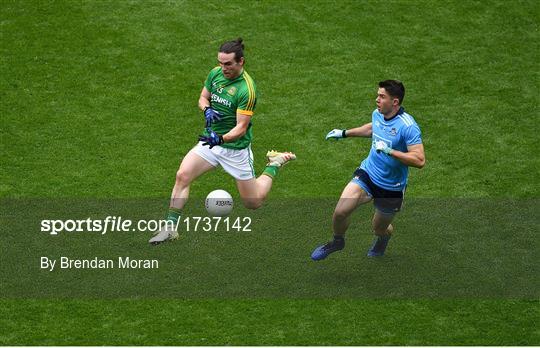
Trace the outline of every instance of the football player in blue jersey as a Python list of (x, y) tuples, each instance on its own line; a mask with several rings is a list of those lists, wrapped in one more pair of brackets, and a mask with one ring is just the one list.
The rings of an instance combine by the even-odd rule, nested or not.
[(316, 248), (310, 257), (316, 261), (324, 259), (333, 252), (341, 250), (345, 247), (345, 233), (350, 223), (350, 217), (353, 211), (360, 205), (373, 201), (375, 208), (375, 213), (372, 220), (372, 228), (375, 235), (375, 239), (367, 254), (369, 257), (383, 256), (393, 231), (392, 221), (395, 215), (401, 208), (407, 183), (408, 171), (409, 166), (421, 168), (425, 165), (425, 158), (420, 129), (412, 116), (401, 106), (405, 93), (405, 89), (401, 81), (391, 80), (379, 82), (376, 101), (377, 109), (372, 112), (372, 121), (360, 127), (349, 129), (335, 129), (329, 132), (325, 139), (337, 139), (353, 137), (364, 137), (372, 139), (371, 148), (369, 154), (355, 171), (352, 179), (343, 191), (333, 214), (333, 240)]

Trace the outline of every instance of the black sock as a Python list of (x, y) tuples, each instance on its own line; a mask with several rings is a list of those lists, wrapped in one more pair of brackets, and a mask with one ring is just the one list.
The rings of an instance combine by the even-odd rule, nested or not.
[(333, 241), (339, 245), (341, 245), (345, 243), (345, 241), (344, 236), (336, 235), (333, 236)]

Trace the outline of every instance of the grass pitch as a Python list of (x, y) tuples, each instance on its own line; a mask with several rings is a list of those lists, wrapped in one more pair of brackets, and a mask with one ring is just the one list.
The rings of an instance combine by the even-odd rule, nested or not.
[[(356, 228), (349, 232), (347, 253), (316, 265), (308, 261), (309, 250), (329, 237), (330, 212), (323, 211), (315, 220), (319, 226), (307, 231), (298, 225), (298, 235), (281, 234), (268, 228), (262, 238), (247, 237), (235, 244), (250, 257), (258, 256), (249, 248), (240, 248), (250, 238), (260, 252), (282, 245), (287, 253), (274, 261), (298, 260), (301, 277), (326, 274), (311, 297), (287, 293), (260, 295), (242, 293), (248, 283), (228, 288), (241, 296), (190, 296), (180, 293), (165, 300), (129, 295), (89, 300), (77, 292), (65, 298), (26, 292), (43, 289), (29, 282), (21, 291), (29, 296), (13, 296), (21, 282), (2, 282), (0, 343), (9, 345), (192, 344), (330, 344), (539, 345), (540, 333), (533, 323), (539, 321), (538, 283), (534, 281), (538, 259), (537, 227), (539, 190), (535, 174), (539, 172), (538, 139), (534, 125), (538, 122), (539, 57), (538, 41), (539, 5), (536, 1), (440, 2), (427, 1), (355, 2), (214, 2), (4, 1), (0, 3), (1, 75), (1, 150), (0, 193), (2, 200), (2, 279), (24, 279), (36, 271), (30, 260), (44, 244), (37, 225), (29, 225), (24, 236), (39, 235), (24, 242), (16, 232), (35, 216), (30, 212), (8, 210), (14, 199), (20, 205), (35, 200), (45, 208), (49, 199), (163, 199), (163, 213), (180, 159), (195, 143), (204, 121), (195, 104), (207, 73), (215, 64), (219, 43), (242, 35), (246, 45), (246, 68), (258, 85), (259, 97), (254, 121), (254, 149), (256, 170), (261, 173), (267, 149), (294, 151), (300, 160), (281, 171), (269, 198), (268, 209), (287, 200), (335, 199), (370, 146), (365, 138), (325, 143), (324, 134), (334, 128), (350, 128), (370, 121), (378, 80), (393, 78), (403, 80), (407, 90), (404, 105), (421, 126), (428, 161), (424, 170), (411, 170), (408, 197), (442, 202), (425, 209), (404, 211), (395, 224), (404, 233), (394, 241), (386, 264), (412, 262), (411, 277), (422, 275), (420, 246), (430, 246), (426, 264), (463, 266), (486, 283), (480, 295), (451, 293), (411, 295), (416, 286), (396, 297), (373, 293), (351, 281), (345, 291), (355, 291), (352, 296), (334, 296), (341, 288), (333, 271), (349, 272), (362, 265), (361, 273), (379, 267), (383, 275), (397, 271), (367, 263), (363, 256), (369, 240), (367, 207), (355, 215)], [(178, 284), (197, 284), (197, 275), (209, 279), (222, 254), (217, 246), (231, 243), (231, 235), (186, 236), (181, 242), (149, 250), (183, 262), (176, 275)], [(220, 187), (236, 194), (233, 181), (221, 171), (206, 175), (191, 187), (195, 197)], [(123, 240), (129, 250), (147, 250), (146, 235)], [(58, 248), (80, 254), (85, 247), (68, 238)], [(513, 274), (525, 293), (498, 291), (513, 289), (505, 280), (504, 274)], [(484, 272), (473, 251), (492, 263)], [(199, 238), (205, 248), (187, 248)], [(380, 288), (393, 291), (390, 280)], [(326, 300), (322, 290), (333, 286)], [(432, 223), (440, 233), (429, 234)], [(80, 283), (92, 279), (82, 273)], [(462, 199), (461, 210), (452, 205)], [(475, 208), (483, 218), (475, 221)], [(184, 259), (189, 251), (195, 260)], [(133, 282), (142, 278), (133, 272)]]

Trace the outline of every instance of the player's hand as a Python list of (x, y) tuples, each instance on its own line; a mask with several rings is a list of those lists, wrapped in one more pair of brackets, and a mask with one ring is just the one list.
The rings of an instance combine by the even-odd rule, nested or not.
[(377, 152), (382, 152), (388, 155), (390, 155), (393, 150), (392, 148), (387, 145), (387, 143), (381, 140), (379, 140), (375, 142), (375, 148)]
[(343, 129), (333, 129), (333, 130), (329, 132), (326, 136), (325, 140), (331, 139), (332, 138), (338, 140), (341, 138), (345, 138), (346, 137), (345, 132), (347, 130)]
[(209, 107), (205, 107), (204, 111), (204, 115), (206, 120), (206, 124), (205, 126), (206, 128), (210, 127), (212, 123), (216, 122), (221, 120), (221, 116), (223, 116), (217, 111), (208, 106)]
[(209, 128), (207, 128), (207, 132), (210, 133), (206, 136), (202, 135), (199, 136), (199, 141), (203, 142), (202, 146), (209, 146), (211, 150), (214, 146), (216, 146), (220, 145), (224, 143), (223, 137), (215, 132)]

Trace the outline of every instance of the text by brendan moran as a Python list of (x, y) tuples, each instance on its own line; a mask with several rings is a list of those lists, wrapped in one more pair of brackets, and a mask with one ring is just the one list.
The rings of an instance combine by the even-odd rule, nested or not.
[(97, 257), (90, 259), (75, 259), (67, 257), (60, 257), (56, 259), (45, 257), (41, 257), (40, 262), (40, 268), (52, 271), (56, 269), (68, 270), (73, 269), (155, 269), (159, 268), (159, 261), (155, 259), (133, 259), (129, 257), (119, 257), (116, 259), (101, 259)]

